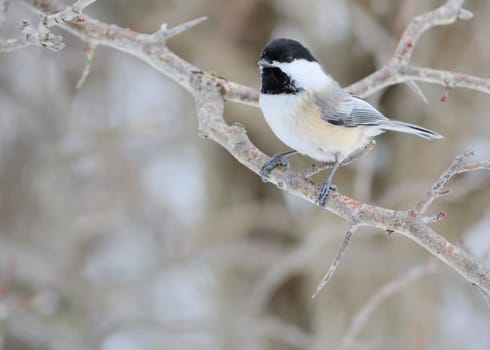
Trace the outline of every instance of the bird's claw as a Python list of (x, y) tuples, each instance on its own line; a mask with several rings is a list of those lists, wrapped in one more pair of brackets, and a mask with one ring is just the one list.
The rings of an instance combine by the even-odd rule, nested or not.
[(263, 182), (268, 182), (268, 179), (270, 172), (278, 166), (289, 167), (289, 162), (284, 159), (282, 155), (275, 155), (262, 166), (260, 172), (261, 177)]
[(324, 207), (330, 193), (333, 192), (337, 191), (337, 186), (333, 184), (328, 183), (324, 183), (321, 187), (318, 196), (317, 200), (317, 204), (321, 206), (322, 207)]

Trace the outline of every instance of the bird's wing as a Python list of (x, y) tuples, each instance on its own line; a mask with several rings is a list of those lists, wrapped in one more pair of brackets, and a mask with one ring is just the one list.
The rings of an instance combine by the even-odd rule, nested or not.
[(320, 112), (322, 119), (332, 124), (346, 127), (367, 126), (377, 126), (388, 120), (385, 116), (367, 102), (358, 97), (350, 95), (346, 95), (337, 102), (335, 107), (325, 103), (317, 103), (320, 109)]

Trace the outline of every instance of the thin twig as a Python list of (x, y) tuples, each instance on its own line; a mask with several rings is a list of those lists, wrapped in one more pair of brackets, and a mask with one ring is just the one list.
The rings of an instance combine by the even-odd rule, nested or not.
[(462, 165), (456, 170), (455, 174), (460, 174), (472, 171), (479, 170), (490, 170), (490, 161), (480, 161), (482, 162), (467, 163), (469, 164)]
[(477, 285), (475, 285), (479, 290), (483, 297), (483, 298), (485, 301), (488, 307), (489, 306), (490, 308), (490, 294), (488, 293)]
[(170, 29), (168, 27), (167, 23), (162, 23), (160, 27), (157, 31), (153, 33), (148, 35), (142, 34), (141, 37), (146, 37), (145, 41), (146, 40), (151, 43), (161, 44), (165, 44), (167, 39), (174, 37), (183, 32), (188, 30), (197, 25), (207, 20), (207, 17), (203, 16), (178, 25)]
[(332, 262), (328, 270), (320, 282), (311, 298), (315, 298), (318, 294), (325, 286), (333, 275), (341, 260), (345, 253), (350, 241), (353, 232), (355, 231), (356, 227), (352, 226), (346, 233), (341, 246), (339, 249), (335, 258)]
[(207, 16), (203, 16), (198, 18), (197, 18), (184, 23), (176, 26), (172, 28), (165, 31), (165, 36), (167, 39), (178, 35), (183, 32), (188, 30), (195, 26), (196, 26), (207, 20)]
[[(426, 195), (424, 199), (419, 202), (413, 210), (416, 215), (425, 213), (434, 200), (439, 197), (444, 187), (451, 178), (453, 176), (458, 173), (461, 166), (465, 159), (473, 155), (473, 152), (468, 151), (463, 154), (456, 157), (449, 167), (439, 178), (433, 185)], [(471, 169), (466, 170), (470, 171)]]
[(89, 43), (89, 45), (86, 50), (87, 50), (86, 55), (86, 60), (85, 65), (79, 80), (78, 81), (76, 86), (77, 90), (80, 89), (83, 84), (84, 84), (90, 73), (91, 67), (94, 57), (95, 50), (96, 48), (96, 44)]
[(422, 34), (426, 31), (436, 26), (447, 25), (451, 24), (459, 20), (468, 20), (473, 18), (473, 14), (467, 10), (460, 7), (463, 5), (464, 0), (447, 0), (443, 5), (434, 10), (416, 17), (411, 22), (405, 30), (398, 42), (394, 53), (388, 64), (378, 70), (367, 77), (348, 87), (347, 90), (362, 97), (367, 96), (387, 86), (405, 82), (425, 101), (427, 101), (422, 91), (414, 82), (419, 81), (454, 87), (463, 87), (476, 90), (490, 94), (490, 79), (484, 79), (472, 76), (462, 73), (438, 70), (413, 66), (409, 65), (409, 61), (414, 51), (416, 45)]
[[(334, 166), (334, 161), (329, 163), (325, 163), (318, 165), (314, 164), (308, 168), (307, 168), (301, 172), (301, 175), (307, 178), (314, 176), (314, 175)], [(365, 154), (370, 151), (374, 148), (376, 144), (375, 140), (370, 140), (372, 141), (361, 150), (355, 153), (351, 154), (348, 158), (344, 160), (342, 164), (343, 166), (349, 164), (354, 161), (360, 158)]]
[(424, 32), (436, 26), (447, 25), (451, 24), (459, 20), (470, 20), (473, 16), (471, 12), (460, 7), (463, 5), (464, 0), (448, 0), (445, 4), (434, 10), (416, 17), (410, 23), (403, 33), (395, 50), (391, 63), (401, 65), (405, 64), (409, 61), (414, 50), (416, 43)]
[(301, 172), (302, 174), (305, 178), (309, 178), (325, 170), (333, 167), (334, 166), (334, 162), (329, 162), (317, 165), (319, 164), (314, 164), (309, 167), (305, 169)]
[(30, 46), (31, 44), (27, 42), (27, 41), (20, 38), (11, 38), (4, 40), (0, 40), (0, 52), (12, 52)]
[(428, 99), (427, 98), (423, 92), (421, 88), (415, 81), (411, 80), (410, 80), (406, 82), (406, 83), (411, 90), (427, 104), (429, 103)]

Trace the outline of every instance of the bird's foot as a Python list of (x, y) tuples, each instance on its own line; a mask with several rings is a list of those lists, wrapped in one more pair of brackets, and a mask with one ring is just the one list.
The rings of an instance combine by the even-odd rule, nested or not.
[(289, 162), (284, 159), (284, 155), (282, 154), (278, 154), (276, 155), (275, 155), (262, 166), (260, 172), (261, 177), (263, 182), (268, 182), (268, 179), (270, 172), (278, 166), (289, 167)]
[(321, 206), (322, 207), (324, 207), (330, 193), (333, 192), (337, 191), (337, 186), (327, 181), (321, 187), (318, 196), (317, 200), (317, 204)]

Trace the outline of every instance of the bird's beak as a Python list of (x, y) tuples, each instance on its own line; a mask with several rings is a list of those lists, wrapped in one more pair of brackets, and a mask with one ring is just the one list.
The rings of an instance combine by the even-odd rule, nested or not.
[(258, 63), (259, 66), (265, 68), (276, 67), (271, 63), (269, 62), (265, 59), (260, 59)]

